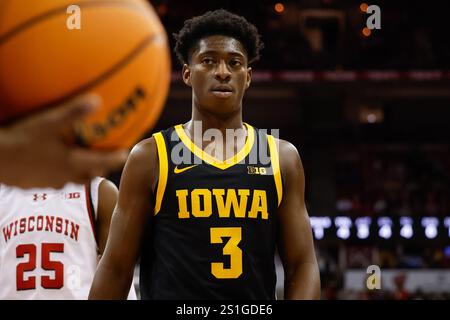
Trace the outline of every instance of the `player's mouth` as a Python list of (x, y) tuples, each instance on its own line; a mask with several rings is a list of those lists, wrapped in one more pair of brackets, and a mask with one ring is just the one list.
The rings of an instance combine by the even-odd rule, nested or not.
[(213, 94), (215, 96), (219, 98), (226, 98), (230, 97), (233, 93), (233, 91), (234, 91), (232, 87), (228, 85), (219, 85), (212, 88), (211, 91)]

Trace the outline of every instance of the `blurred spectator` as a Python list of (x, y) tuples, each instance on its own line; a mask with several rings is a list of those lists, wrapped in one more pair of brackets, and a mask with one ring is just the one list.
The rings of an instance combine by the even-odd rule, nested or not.
[(406, 279), (406, 276), (402, 274), (400, 274), (394, 278), (394, 283), (396, 288), (394, 292), (394, 299), (397, 300), (408, 300), (410, 295), (406, 289), (404, 287)]

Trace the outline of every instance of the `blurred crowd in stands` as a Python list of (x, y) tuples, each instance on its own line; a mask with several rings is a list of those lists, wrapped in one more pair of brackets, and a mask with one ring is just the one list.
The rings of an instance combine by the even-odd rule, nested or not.
[[(257, 26), (265, 44), (261, 61), (254, 66), (259, 69), (275, 70), (286, 69), (341, 69), (354, 70), (377, 69), (448, 69), (450, 53), (449, 47), (445, 45), (446, 15), (445, 10), (440, 10), (431, 5), (421, 6), (406, 0), (392, 1), (381, 0), (376, 3), (381, 8), (381, 30), (374, 30), (367, 38), (361, 32), (369, 15), (360, 11), (360, 4), (365, 1), (311, 0), (296, 0), (276, 1), (262, 0), (246, 4), (238, 0), (199, 1), (191, 2), (171, 0), (151, 0), (165, 26), (173, 44), (172, 34), (180, 29), (184, 20), (209, 10), (224, 8), (242, 15)], [(278, 2), (283, 4), (283, 11), (277, 13), (274, 6)], [(175, 68), (180, 67), (174, 62)]]
[[(355, 217), (362, 214), (375, 217), (384, 215), (421, 217), (428, 216), (445, 217), (450, 216), (450, 151), (448, 146), (440, 145), (416, 146), (400, 145), (365, 145), (362, 150), (354, 151), (343, 149), (338, 152), (336, 174), (336, 189), (338, 193), (336, 204), (336, 215), (344, 214)], [(356, 247), (348, 244), (334, 244), (334, 247), (319, 244), (318, 253), (324, 285), (324, 299), (395, 299), (399, 300), (412, 299), (450, 299), (450, 289), (446, 292), (424, 292), (418, 289), (410, 292), (402, 287), (402, 279), (398, 278), (397, 291), (381, 290), (369, 290), (357, 291), (343, 288), (343, 271), (349, 268), (366, 268), (373, 263), (384, 269), (410, 269), (425, 270), (448, 269), (450, 265), (450, 246), (426, 242), (410, 244), (392, 241), (388, 243)], [(335, 253), (341, 250), (347, 254), (341, 256)]]
[(426, 146), (421, 148), (416, 146), (366, 146), (359, 152), (348, 150), (342, 150), (338, 162), (336, 172), (336, 183), (338, 194), (336, 205), (336, 213), (345, 213), (351, 215), (361, 215), (361, 213), (374, 216), (381, 215), (420, 216), (448, 216), (450, 212), (450, 151), (448, 146)]
[[(405, 274), (400, 273), (392, 279), (388, 280), (383, 279), (383, 271), (393, 268), (396, 270), (416, 270), (420, 271), (433, 270), (448, 270), (450, 263), (449, 247), (424, 248), (422, 253), (419, 248), (406, 248), (399, 246), (396, 248), (388, 248), (380, 249), (376, 247), (365, 247), (361, 248), (343, 247), (336, 249), (336, 247), (326, 247), (319, 245), (317, 252), (322, 284), (322, 299), (332, 300), (333, 299), (342, 299), (375, 300), (384, 299), (395, 300), (426, 299), (450, 299), (450, 288), (443, 290), (432, 290), (419, 287), (415, 289), (407, 289), (405, 285), (407, 278)], [(381, 290), (356, 289), (348, 286), (345, 282), (345, 272), (352, 269), (357, 270), (361, 270), (365, 273), (366, 268), (371, 265), (376, 265), (380, 267), (382, 284)], [(359, 263), (355, 263), (355, 258), (358, 254), (363, 252), (370, 255), (363, 258), (359, 259)], [(339, 253), (342, 249), (346, 253), (344, 261), (340, 261)], [(417, 277), (423, 276), (420, 273), (415, 275)], [(386, 281), (391, 281), (391, 284), (386, 285)]]

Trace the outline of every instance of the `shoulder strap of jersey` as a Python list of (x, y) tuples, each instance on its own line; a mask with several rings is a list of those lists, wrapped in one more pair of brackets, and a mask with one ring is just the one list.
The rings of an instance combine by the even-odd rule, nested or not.
[(273, 136), (268, 134), (267, 137), (272, 168), (277, 192), (278, 200), (278, 206), (280, 205), (282, 198), (283, 191), (282, 184), (281, 171), (279, 163), (279, 152), (276, 140)]
[(89, 218), (91, 225), (95, 241), (98, 243), (97, 238), (97, 234), (95, 226), (95, 210), (91, 194), (91, 183), (89, 182), (84, 185), (85, 193), (86, 205), (88, 212)]
[(93, 210), (94, 216), (94, 221), (96, 221), (98, 216), (98, 211), (99, 193), (99, 189), (101, 182), (105, 179), (102, 177), (96, 177), (91, 180), (90, 185), (90, 195), (93, 206), (94, 212)]

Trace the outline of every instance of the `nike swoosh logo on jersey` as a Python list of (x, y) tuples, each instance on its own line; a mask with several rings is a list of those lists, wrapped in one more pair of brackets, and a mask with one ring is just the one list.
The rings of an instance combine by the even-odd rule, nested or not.
[(177, 174), (181, 173), (190, 169), (197, 166), (198, 164), (190, 166), (183, 168), (179, 169), (177, 165), (174, 169), (174, 173)]

